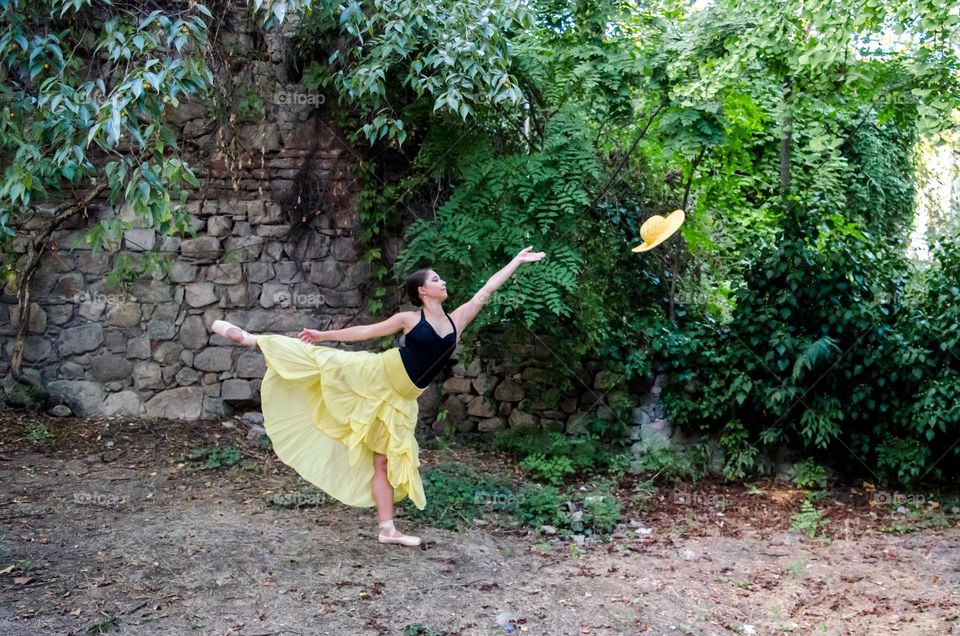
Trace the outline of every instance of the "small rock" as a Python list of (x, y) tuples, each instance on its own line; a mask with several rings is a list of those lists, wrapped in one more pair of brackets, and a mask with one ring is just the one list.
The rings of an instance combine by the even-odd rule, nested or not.
[(557, 527), (550, 525), (542, 525), (541, 530), (547, 535), (555, 535), (557, 531)]
[(690, 561), (696, 559), (697, 557), (696, 553), (692, 550), (686, 549), (681, 552), (681, 557), (685, 560)]
[(507, 611), (502, 611), (497, 615), (496, 620), (497, 624), (502, 627), (508, 626), (508, 624), (517, 620), (517, 616), (513, 612)]
[(743, 629), (743, 634), (746, 635), (751, 635), (756, 634), (756, 630), (755, 627), (749, 624), (744, 624)]
[(266, 435), (266, 431), (264, 427), (259, 425), (252, 425), (249, 430), (246, 437), (249, 440), (258, 440), (261, 436)]
[(235, 428), (235, 424), (228, 420), (221, 423), (223, 428), (229, 429), (233, 429)]
[(249, 426), (263, 425), (263, 417), (262, 413), (256, 412), (247, 412), (240, 416), (240, 420)]
[(49, 410), (49, 414), (56, 417), (69, 417), (73, 415), (71, 409), (65, 405), (61, 404), (55, 406)]

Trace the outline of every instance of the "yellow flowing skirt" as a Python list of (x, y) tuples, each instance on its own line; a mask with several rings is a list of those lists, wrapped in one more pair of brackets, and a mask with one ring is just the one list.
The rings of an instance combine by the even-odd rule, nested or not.
[(342, 350), (309, 344), (295, 338), (278, 335), (257, 335), (258, 344), (265, 358), (266, 370), (261, 387), (261, 403), (265, 428), (277, 456), (305, 479), (344, 504), (357, 507), (371, 507), (375, 505), (372, 493), (373, 453), (387, 455), (388, 481), (393, 487), (395, 504), (408, 496), (421, 511), (425, 508), (425, 497), (419, 471), (418, 446), (414, 434), (418, 413), (417, 398), (423, 391), (410, 380), (396, 348), (380, 353)]

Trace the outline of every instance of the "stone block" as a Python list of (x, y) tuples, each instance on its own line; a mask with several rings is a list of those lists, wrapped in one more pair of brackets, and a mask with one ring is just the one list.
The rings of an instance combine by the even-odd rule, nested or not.
[(48, 383), (47, 389), (51, 397), (64, 403), (77, 415), (83, 417), (103, 415), (104, 407), (104, 389), (97, 383), (88, 381), (58, 380)]
[(65, 357), (97, 349), (104, 342), (104, 335), (102, 326), (98, 324), (90, 324), (63, 330), (57, 340), (57, 349), (61, 357)]
[(199, 418), (203, 410), (204, 393), (199, 388), (190, 386), (178, 388), (160, 392), (149, 400), (145, 406), (145, 414), (149, 417), (153, 417), (169, 419), (195, 419)]
[(496, 415), (496, 405), (489, 397), (478, 395), (471, 399), (467, 407), (467, 414), (473, 416), (483, 418), (489, 418)]
[(520, 384), (508, 379), (500, 383), (496, 388), (494, 394), (494, 398), (499, 401), (520, 402), (524, 397), (525, 393)]
[(509, 417), (509, 422), (510, 428), (529, 428), (536, 427), (539, 419), (534, 415), (517, 410), (513, 410)]
[(98, 355), (92, 358), (90, 367), (93, 378), (97, 381), (102, 383), (120, 381), (130, 378), (133, 370), (133, 364), (125, 358), (109, 353)]

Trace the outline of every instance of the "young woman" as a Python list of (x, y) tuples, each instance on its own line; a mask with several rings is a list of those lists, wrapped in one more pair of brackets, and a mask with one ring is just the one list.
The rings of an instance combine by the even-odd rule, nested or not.
[[(426, 504), (419, 471), (418, 447), (414, 434), (418, 413), (417, 397), (426, 389), (455, 350), (458, 339), (489, 299), (510, 277), (521, 264), (540, 260), (545, 254), (526, 247), (486, 282), (473, 298), (448, 314), (441, 305), (447, 297), (446, 283), (431, 269), (416, 270), (406, 281), (406, 291), (419, 311), (398, 312), (383, 322), (329, 331), (303, 329), (297, 338), (278, 335), (251, 334), (222, 319), (211, 324), (212, 331), (236, 343), (262, 350), (267, 368), (261, 386), (261, 401), (265, 429), (279, 458), (307, 480), (346, 505), (377, 508), (379, 523), (378, 542), (417, 546), (421, 538), (400, 533), (393, 525), (393, 504), (408, 496), (421, 511)], [(326, 341), (352, 342), (390, 335), (402, 331), (405, 335), (404, 346), (383, 352), (347, 351), (313, 344)]]

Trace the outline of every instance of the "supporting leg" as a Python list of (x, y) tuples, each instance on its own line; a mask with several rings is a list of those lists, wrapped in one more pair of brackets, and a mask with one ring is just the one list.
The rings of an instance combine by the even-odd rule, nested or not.
[(387, 457), (382, 454), (374, 453), (374, 476), (372, 481), (373, 495), (377, 509), (379, 524), (379, 533), (378, 540), (382, 543), (394, 543), (412, 546), (420, 545), (420, 538), (400, 533), (393, 525), (393, 488), (388, 479), (387, 465)]
[(388, 479), (387, 472), (387, 457), (382, 454), (374, 453), (374, 475), (372, 484), (373, 490), (373, 495), (377, 509), (378, 519), (381, 522), (388, 521), (393, 519), (393, 489)]

